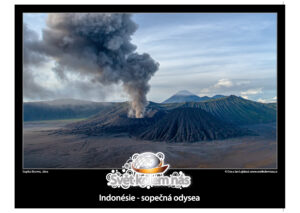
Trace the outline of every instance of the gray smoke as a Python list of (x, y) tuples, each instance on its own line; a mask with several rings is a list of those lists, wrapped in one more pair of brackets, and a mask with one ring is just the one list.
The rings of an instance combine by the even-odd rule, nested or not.
[(68, 80), (68, 73), (76, 73), (85, 78), (91, 79), (90, 83), (100, 83), (103, 85), (117, 84), (122, 83), (125, 92), (128, 93), (131, 100), (131, 108), (129, 115), (138, 118), (144, 117), (143, 116), (147, 102), (146, 95), (150, 88), (149, 81), (156, 71), (158, 70), (159, 64), (152, 59), (149, 54), (139, 54), (135, 52), (136, 46), (131, 43), (131, 37), (138, 27), (132, 20), (130, 14), (88, 13), (65, 13), (53, 14), (48, 14), (47, 24), (47, 28), (43, 30), (42, 41), (34, 37), (28, 38), (29, 31), (24, 26), (24, 64), (24, 69), (38, 64), (49, 58), (55, 61), (55, 66), (53, 70), (61, 80)]

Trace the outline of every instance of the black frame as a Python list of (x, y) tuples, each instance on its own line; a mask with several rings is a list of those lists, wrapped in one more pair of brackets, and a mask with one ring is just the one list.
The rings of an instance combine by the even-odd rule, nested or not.
[[(279, 5), (71, 5), (15, 5), (15, 208), (22, 208), (148, 208), (219, 208), (285, 208), (285, 5)], [(192, 186), (181, 190), (168, 188), (159, 188), (143, 189), (139, 188), (121, 189), (113, 189), (107, 186), (106, 175), (111, 169), (84, 169), (65, 169), (56, 170), (49, 169), (47, 173), (24, 173), (22, 162), (23, 147), (22, 143), (23, 127), (22, 63), (22, 41), (23, 12), (134, 12), (139, 13), (162, 12), (174, 12), (178, 13), (189, 12), (224, 12), (277, 13), (277, 97), (278, 101), (277, 108), (278, 112), (277, 117), (278, 169), (263, 169), (274, 173), (247, 173), (241, 174), (225, 173), (225, 169), (183, 169), (186, 175), (190, 175), (192, 179)], [(130, 194), (135, 196), (148, 195), (182, 195), (197, 195), (201, 197), (201, 202), (143, 202), (139, 201), (131, 202), (99, 202), (98, 198), (99, 194), (106, 195), (126, 195)], [(29, 171), (44, 172), (38, 169), (30, 169)], [(242, 169), (246, 171), (251, 169)]]

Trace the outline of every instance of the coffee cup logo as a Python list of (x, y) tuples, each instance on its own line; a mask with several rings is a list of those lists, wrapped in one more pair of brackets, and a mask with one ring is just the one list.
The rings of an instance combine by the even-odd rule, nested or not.
[(169, 164), (164, 164), (165, 157), (163, 153), (159, 152), (157, 153), (145, 152), (140, 154), (138, 153), (132, 155), (126, 162), (122, 167), (122, 171), (114, 170), (110, 170), (112, 171), (105, 176), (108, 182), (107, 185), (113, 188), (120, 188), (127, 189), (131, 187), (135, 187), (148, 188), (160, 186), (161, 187), (170, 187), (179, 189), (189, 187), (191, 183), (191, 177), (186, 175), (181, 171), (175, 171), (168, 176), (164, 174), (170, 166)]
[(146, 153), (138, 154), (133, 156), (132, 169), (138, 173), (151, 174), (163, 173), (168, 169), (169, 165), (163, 165), (164, 163), (164, 154), (162, 153), (156, 153), (156, 154), (148, 152), (144, 152)]

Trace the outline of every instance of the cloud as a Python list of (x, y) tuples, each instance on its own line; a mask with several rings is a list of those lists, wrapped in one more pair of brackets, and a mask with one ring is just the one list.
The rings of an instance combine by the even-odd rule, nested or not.
[(257, 99), (258, 102), (263, 103), (268, 103), (270, 102), (266, 99), (258, 98), (260, 99)]
[(220, 79), (214, 86), (215, 88), (226, 87), (232, 87), (233, 86), (233, 82), (228, 79)]
[[(255, 88), (263, 88), (263, 94), (251, 95), (242, 95), (254, 100), (261, 98), (270, 98), (276, 96), (276, 14), (205, 14), (146, 14), (134, 14), (133, 18), (140, 28), (132, 36), (132, 43), (138, 46), (137, 52), (150, 52), (152, 57), (160, 63), (160, 69), (151, 79), (151, 89), (147, 96), (149, 100), (158, 102), (164, 100), (178, 91), (184, 89), (210, 96), (217, 94), (241, 96), (240, 92)], [(85, 91), (75, 85), (69, 85), (64, 78), (69, 79), (69, 72), (63, 72), (60, 68), (50, 69), (56, 65), (44, 70), (37, 66), (33, 68), (33, 81), (27, 81), (33, 87), (25, 93), (30, 93), (31, 97), (37, 100), (41, 98), (48, 99), (49, 95), (54, 98), (59, 98), (63, 95), (82, 98), (93, 98), (93, 91)], [(26, 13), (23, 20), (29, 27), (38, 33), (37, 39), (42, 40), (43, 29), (46, 29), (47, 14), (40, 14)], [(110, 101), (112, 96), (119, 94), (101, 89), (97, 85), (91, 85), (91, 90), (99, 90), (95, 94), (99, 101)], [(115, 42), (110, 43), (109, 47), (116, 48), (120, 43), (120, 39), (116, 38)], [(42, 55), (30, 55), (30, 60), (39, 61)], [(66, 37), (61, 44), (65, 44), (72, 41)], [(45, 78), (49, 73), (56, 75), (51, 79)], [(37, 86), (45, 87), (50, 91), (44, 91)], [(41, 95), (35, 93), (42, 90)], [(84, 76), (78, 73), (78, 78)]]
[(276, 96), (271, 99), (276, 100), (277, 100), (277, 96)]
[(254, 95), (262, 93), (262, 88), (258, 88), (256, 89), (250, 89), (246, 91), (241, 92), (240, 94), (243, 95)]
[(232, 87), (234, 84), (231, 80), (227, 79), (221, 79), (219, 80), (218, 81), (218, 82), (211, 86), (207, 88), (204, 88), (200, 90), (200, 94), (198, 95), (202, 96), (206, 96), (209, 95), (209, 94), (214, 92), (218, 89), (226, 87), (227, 88)]
[(249, 97), (247, 96), (240, 96), (245, 99), (249, 99)]
[[(237, 91), (244, 87), (248, 84), (250, 84), (250, 81), (242, 80), (233, 80), (225, 78), (218, 80), (217, 83), (215, 83), (212, 85), (208, 87), (201, 89), (199, 95), (202, 96), (206, 96), (216, 94), (222, 94), (229, 93), (233, 94), (234, 91)], [(245, 96), (245, 97), (249, 98), (246, 96)]]
[(257, 99), (258, 102), (265, 103), (276, 103), (276, 99), (273, 99), (277, 97), (276, 96), (273, 98), (269, 99), (268, 98), (266, 99), (261, 98)]
[(266, 103), (269, 102), (265, 99), (259, 98), (257, 101), (261, 103)]

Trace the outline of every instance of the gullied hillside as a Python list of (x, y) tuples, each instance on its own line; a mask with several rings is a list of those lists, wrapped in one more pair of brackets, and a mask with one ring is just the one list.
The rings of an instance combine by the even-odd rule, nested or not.
[(198, 108), (179, 108), (171, 111), (155, 124), (151, 126), (145, 131), (138, 136), (142, 139), (155, 141), (178, 142), (193, 142), (206, 140), (225, 139), (225, 138), (241, 136), (249, 133), (248, 131), (239, 129), (220, 120), (203, 110)]
[(265, 105), (275, 110), (277, 110), (277, 103), (268, 103)]
[(202, 102), (196, 102), (198, 103), (193, 102), (185, 103), (179, 106), (183, 108), (187, 107), (192, 108), (199, 108), (204, 110), (210, 113), (219, 119), (228, 123), (240, 125), (255, 124), (261, 123), (276, 122), (276, 110), (273, 106), (266, 104), (261, 103), (248, 100), (232, 95), (227, 97), (221, 98), (214, 100), (210, 100)]
[(97, 114), (83, 121), (70, 124), (64, 129), (57, 132), (63, 133), (94, 135), (103, 135), (124, 134), (146, 140), (173, 142), (192, 142), (208, 140), (223, 139), (251, 134), (253, 134), (242, 126), (245, 125), (276, 122), (276, 110), (275, 105), (265, 104), (247, 100), (234, 96), (227, 97), (222, 97), (201, 102), (177, 103), (159, 104), (150, 102), (146, 109), (145, 117), (137, 119), (128, 117), (129, 104), (126, 102), (122, 103), (118, 103), (112, 106), (104, 108)]

